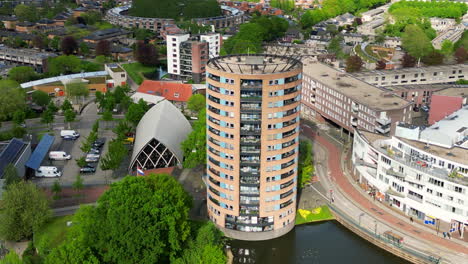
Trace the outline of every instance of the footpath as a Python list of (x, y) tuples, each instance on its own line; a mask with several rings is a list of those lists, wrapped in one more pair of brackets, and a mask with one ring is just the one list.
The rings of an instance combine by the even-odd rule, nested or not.
[(379, 206), (372, 201), (363, 193), (362, 193), (353, 185), (351, 177), (347, 177), (343, 171), (344, 158), (341, 149), (331, 142), (332, 139), (322, 135), (318, 135), (309, 127), (303, 126), (303, 134), (314, 141), (314, 154), (316, 166), (316, 171), (323, 189), (319, 190), (312, 185), (312, 188), (321, 193), (323, 197), (329, 200), (333, 197), (333, 206), (339, 209), (356, 222), (362, 227), (370, 230), (377, 235), (389, 230), (404, 237), (403, 245), (415, 251), (437, 258), (442, 258), (442, 263), (468, 263), (468, 247), (465, 242), (446, 239), (434, 234), (434, 231), (427, 228), (422, 228), (414, 223), (410, 223), (408, 218), (397, 214), (389, 209)]

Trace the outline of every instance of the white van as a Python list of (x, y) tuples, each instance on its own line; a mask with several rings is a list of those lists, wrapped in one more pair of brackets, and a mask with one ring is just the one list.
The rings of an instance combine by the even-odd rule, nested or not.
[(49, 159), (54, 160), (70, 160), (72, 156), (63, 151), (52, 151), (50, 152), (49, 153)]
[(62, 173), (63, 172), (59, 171), (57, 167), (45, 166), (40, 166), (35, 172), (35, 176), (38, 177), (61, 177)]
[(60, 135), (62, 136), (60, 137), (71, 136), (75, 138), (77, 138), (81, 135), (74, 130), (61, 130)]

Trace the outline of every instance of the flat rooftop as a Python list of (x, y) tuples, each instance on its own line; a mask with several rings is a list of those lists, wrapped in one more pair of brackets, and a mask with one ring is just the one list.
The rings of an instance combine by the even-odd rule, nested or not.
[(211, 59), (208, 62), (208, 67), (219, 70), (232, 73), (249, 75), (250, 74), (274, 74), (294, 70), (302, 67), (302, 63), (297, 59), (284, 56), (261, 54), (248, 55), (246, 54), (241, 54), (239, 55), (233, 55), (223, 56)]
[(386, 90), (382, 89), (360, 80), (342, 71), (340, 71), (324, 64), (312, 61), (304, 62), (303, 72), (321, 83), (341, 93), (359, 103), (367, 106), (375, 110), (389, 110), (400, 109), (410, 104), (411, 103)]
[(468, 97), (468, 85), (458, 85), (451, 88), (444, 89), (436, 92), (433, 93), (437, 95), (448, 96), (467, 97)]
[(446, 71), (458, 69), (456, 70), (465, 70), (468, 66), (467, 64), (456, 64), (454, 65), (441, 65), (437, 66), (421, 67), (403, 68), (395, 70), (379, 70), (367, 71), (358, 73), (354, 73), (353, 75), (359, 78), (363, 77), (381, 75), (403, 74), (406, 73), (422, 73), (438, 71)]
[(439, 94), (439, 90), (441, 93), (444, 89), (455, 88), (459, 89), (459, 88), (463, 89), (463, 87), (466, 91), (468, 96), (468, 85), (448, 84), (410, 84), (408, 85), (388, 86), (384, 86), (385, 88), (393, 91), (408, 90), (432, 90), (434, 93)]
[[(416, 148), (437, 156), (463, 164), (468, 164), (468, 150), (458, 147), (446, 148), (414, 140), (407, 139), (402, 137), (395, 137), (403, 142)], [(362, 130), (358, 132), (365, 137), (371, 144), (379, 140), (388, 140), (391, 138), (389, 137)]]

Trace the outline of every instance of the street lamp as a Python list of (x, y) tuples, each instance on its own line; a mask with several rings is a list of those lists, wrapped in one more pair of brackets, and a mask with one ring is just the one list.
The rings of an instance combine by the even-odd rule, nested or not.
[(361, 226), (361, 217), (365, 215), (365, 213), (361, 213), (359, 216), (359, 226)]

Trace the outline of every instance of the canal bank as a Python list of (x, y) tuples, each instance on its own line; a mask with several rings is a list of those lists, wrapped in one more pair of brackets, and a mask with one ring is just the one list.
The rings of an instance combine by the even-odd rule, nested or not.
[(345, 263), (350, 264), (373, 263), (398, 264), (404, 264), (409, 263), (367, 242), (348, 230), (336, 221), (332, 220), (330, 221), (297, 226), (291, 232), (279, 238), (265, 241), (249, 241), (233, 240), (229, 242), (232, 251), (234, 264), (249, 263), (264, 264), (306, 264), (315, 263), (326, 264)]
[[(321, 131), (318, 137), (311, 128), (304, 127), (304, 134), (314, 141), (314, 154), (317, 174), (320, 180), (320, 184), (313, 184), (310, 188), (319, 193), (328, 201), (332, 195), (334, 201), (333, 206), (341, 211), (358, 226), (377, 236), (383, 236), (388, 230), (403, 238), (402, 247), (415, 252), (422, 257), (423, 263), (436, 263), (440, 258), (442, 263), (466, 263), (466, 257), (463, 253), (466, 249), (460, 248), (459, 245), (443, 240), (421, 230), (409, 223), (409, 219), (403, 219), (396, 217), (385, 211), (375, 206), (353, 188), (343, 174), (341, 163), (341, 149), (333, 144), (333, 139)], [(450, 247), (441, 246), (437, 243), (433, 243), (432, 240), (439, 240), (444, 245), (450, 245)]]

